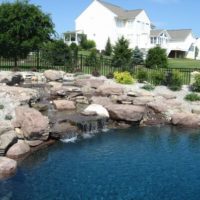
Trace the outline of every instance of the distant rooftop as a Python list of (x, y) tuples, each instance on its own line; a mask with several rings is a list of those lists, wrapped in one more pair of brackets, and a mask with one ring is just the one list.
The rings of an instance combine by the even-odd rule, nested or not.
[(166, 31), (163, 29), (153, 29), (152, 31), (151, 29), (150, 36), (152, 37), (156, 37), (160, 35), (163, 31)]
[(129, 10), (125, 10), (122, 8), (118, 6), (105, 2), (101, 0), (98, 0), (98, 2), (102, 4), (105, 7), (115, 14), (121, 19), (132, 19), (139, 15), (143, 10), (144, 9)]
[(192, 33), (192, 30), (190, 29), (179, 29), (177, 30), (167, 30), (167, 31), (171, 37), (171, 41), (184, 41), (188, 36), (188, 35)]

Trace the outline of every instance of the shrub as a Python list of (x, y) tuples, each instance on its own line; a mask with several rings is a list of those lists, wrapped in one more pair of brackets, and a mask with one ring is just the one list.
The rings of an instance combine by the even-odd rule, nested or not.
[(135, 81), (134, 80), (130, 73), (126, 71), (124, 72), (114, 72), (114, 77), (116, 81), (117, 82), (123, 84), (131, 84)]
[(136, 65), (140, 65), (144, 63), (143, 56), (143, 54), (141, 50), (137, 47), (133, 50), (133, 64)]
[(0, 104), (0, 110), (4, 109), (4, 105)]
[(161, 71), (157, 71), (156, 70), (152, 71), (150, 75), (151, 75), (152, 81), (154, 85), (162, 85), (164, 83), (165, 79), (165, 73)]
[(154, 90), (155, 88), (156, 87), (150, 84), (147, 84), (143, 86), (142, 89), (144, 89), (148, 91)]
[(165, 79), (166, 85), (167, 85), (169, 89), (176, 91), (181, 89), (182, 87), (183, 82), (182, 80), (181, 73), (179, 71), (175, 70), (172, 70), (174, 71), (168, 73), (166, 77), (166, 81)]
[(92, 71), (92, 75), (96, 77), (99, 77), (101, 75), (99, 71), (95, 69), (95, 70)]
[(9, 121), (13, 119), (14, 118), (10, 115), (6, 115), (5, 118), (5, 120), (9, 120)]
[(149, 50), (147, 56), (146, 63), (146, 67), (151, 68), (167, 68), (168, 66), (168, 60), (166, 52), (166, 50), (161, 48), (162, 47), (157, 46), (157, 47), (150, 49)]
[(194, 93), (189, 93), (191, 94), (187, 94), (185, 97), (185, 100), (190, 101), (200, 101), (200, 96), (198, 94)]
[(200, 74), (196, 74), (194, 78), (194, 82), (191, 87), (192, 91), (196, 92), (200, 92)]
[(100, 62), (99, 64), (99, 59), (97, 54), (97, 50), (96, 49), (92, 49), (90, 52), (89, 56), (86, 58), (86, 65), (91, 67), (95, 67), (99, 66)]
[(109, 79), (113, 79), (114, 77), (114, 76), (113, 72), (110, 72), (105, 76)]
[(146, 69), (139, 69), (136, 75), (136, 77), (139, 83), (141, 83), (148, 80), (148, 72), (144, 70)]

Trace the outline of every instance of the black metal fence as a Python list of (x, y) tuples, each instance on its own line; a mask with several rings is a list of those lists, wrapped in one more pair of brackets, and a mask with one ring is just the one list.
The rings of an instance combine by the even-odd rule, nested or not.
[[(117, 68), (112, 66), (112, 60), (104, 57), (99, 57), (91, 59), (89, 56), (82, 55), (78, 55), (76, 58), (72, 58), (72, 60), (62, 66), (54, 66), (47, 62), (42, 59), (40, 54), (38, 53), (32, 53), (25, 59), (18, 60), (17, 65), (20, 70), (25, 71), (29, 71), (33, 70), (36, 71), (36, 70), (41, 72), (47, 69), (62, 70), (68, 72), (81, 72), (89, 74), (96, 70), (102, 75), (107, 75), (115, 71), (125, 71), (123, 70), (129, 71), (134, 74), (137, 74), (140, 69), (140, 67), (133, 67), (125, 68), (121, 67)], [(143, 68), (148, 74), (148, 80), (152, 83), (151, 74), (153, 71), (170, 72), (175, 69), (180, 72), (182, 79), (184, 84), (189, 84), (191, 79), (191, 72), (196, 71), (200, 72), (200, 68), (161, 68), (155, 69)], [(0, 70), (10, 71), (14, 69), (14, 61), (8, 59), (0, 58)]]

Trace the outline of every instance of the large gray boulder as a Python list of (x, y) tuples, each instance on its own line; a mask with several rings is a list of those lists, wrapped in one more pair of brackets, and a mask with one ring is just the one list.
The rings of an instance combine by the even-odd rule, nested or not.
[(18, 142), (9, 148), (9, 149), (6, 154), (7, 157), (14, 159), (18, 159), (24, 156), (28, 153), (30, 152), (30, 146), (23, 140), (18, 140)]
[(45, 78), (50, 81), (57, 81), (62, 79), (63, 77), (63, 75), (64, 73), (60, 71), (54, 70), (46, 70), (44, 73)]
[(16, 120), (13, 121), (13, 124), (14, 128), (20, 128), (22, 131), (25, 139), (29, 141), (33, 141), (37, 140), (44, 141), (48, 139), (49, 135), (49, 121), (47, 117), (42, 115), (40, 112), (32, 108), (31, 108), (23, 106), (21, 107), (17, 107), (15, 110), (16, 116)]
[(3, 179), (8, 177), (12, 175), (14, 175), (14, 174), (16, 171), (17, 167), (17, 163), (16, 161), (9, 158), (4, 157), (0, 157), (0, 179)]
[(108, 118), (109, 118), (109, 114), (106, 108), (105, 109), (102, 105), (96, 104), (92, 104), (90, 105), (84, 110), (83, 114), (85, 113), (89, 115), (90, 115), (90, 112), (93, 116), (94, 112), (97, 116)]
[(145, 112), (145, 107), (141, 106), (128, 105), (118, 104), (114, 104), (106, 107), (110, 115), (110, 118), (114, 120), (119, 120), (131, 122), (140, 122), (142, 119)]
[(11, 130), (12, 131), (5, 132), (0, 135), (0, 155), (3, 156), (4, 156), (8, 148), (13, 145), (13, 144), (17, 142), (17, 137), (15, 133), (15, 131)]

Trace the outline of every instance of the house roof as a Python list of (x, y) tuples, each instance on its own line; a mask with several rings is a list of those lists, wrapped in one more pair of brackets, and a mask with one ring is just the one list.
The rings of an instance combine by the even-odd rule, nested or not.
[(188, 35), (192, 33), (192, 30), (190, 29), (180, 29), (178, 30), (167, 30), (167, 31), (171, 37), (171, 41), (184, 41), (188, 36)]
[(152, 37), (156, 37), (160, 35), (163, 31), (166, 31), (163, 29), (153, 29), (155, 30), (151, 30), (150, 35)]
[(143, 11), (143, 9), (131, 10), (125, 10), (122, 8), (118, 6), (105, 2), (101, 0), (98, 0), (99, 4), (100, 3), (105, 7), (115, 14), (121, 19), (130, 19), (134, 18), (138, 15)]

